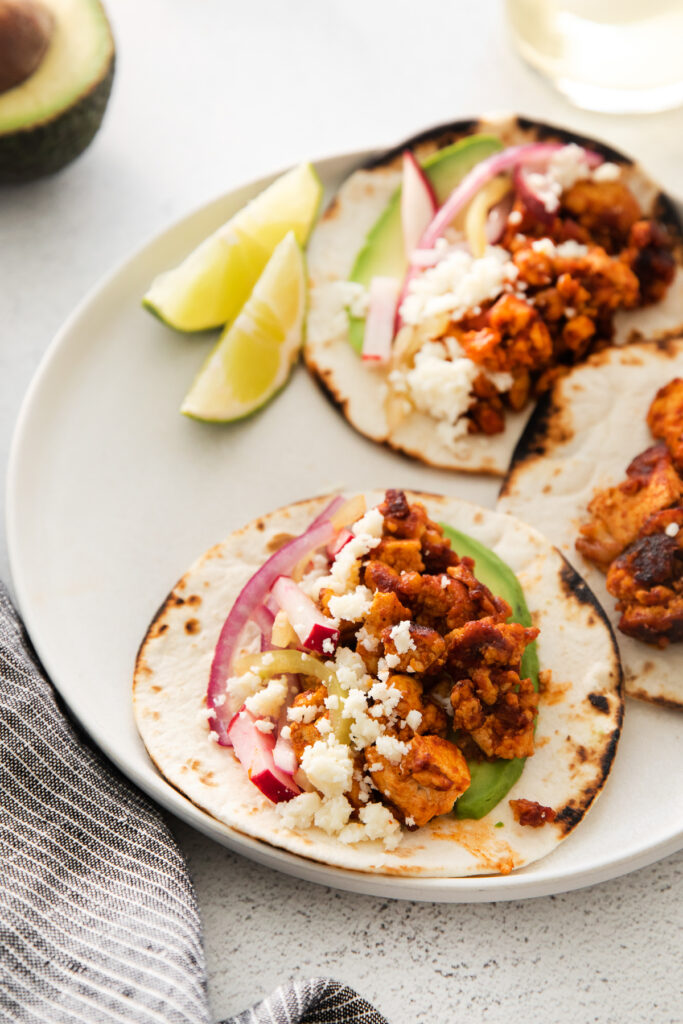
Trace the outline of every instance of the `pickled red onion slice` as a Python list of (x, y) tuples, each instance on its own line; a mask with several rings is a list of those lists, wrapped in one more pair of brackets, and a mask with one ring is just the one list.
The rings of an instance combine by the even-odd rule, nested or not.
[(232, 672), (233, 661), (239, 648), (244, 629), (253, 616), (255, 609), (262, 605), (275, 581), (279, 576), (288, 574), (306, 556), (329, 543), (336, 531), (329, 517), (345, 504), (344, 497), (338, 496), (323, 510), (304, 533), (285, 544), (268, 559), (247, 582), (232, 607), (221, 630), (212, 661), (207, 696), (207, 706), (212, 712), (209, 722), (209, 729), (217, 734), (219, 746), (231, 746), (227, 730), (229, 713), (225, 696), (226, 683)]

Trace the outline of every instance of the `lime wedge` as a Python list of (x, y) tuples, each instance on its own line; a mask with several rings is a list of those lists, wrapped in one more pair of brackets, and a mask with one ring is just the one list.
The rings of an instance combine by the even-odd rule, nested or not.
[(305, 244), (317, 214), (322, 195), (322, 185), (311, 164), (302, 164), (283, 175), (194, 250), (179, 266), (156, 277), (143, 299), (143, 305), (174, 329), (190, 332), (221, 326), (234, 319), (247, 299), (275, 248), (289, 231), (293, 231), (300, 246)]
[(210, 354), (181, 406), (181, 413), (203, 420), (226, 422), (242, 418), (265, 404), (285, 383), (302, 342), (307, 290), (305, 260), (293, 230), (280, 242), (235, 321), (224, 330), (218, 342)]

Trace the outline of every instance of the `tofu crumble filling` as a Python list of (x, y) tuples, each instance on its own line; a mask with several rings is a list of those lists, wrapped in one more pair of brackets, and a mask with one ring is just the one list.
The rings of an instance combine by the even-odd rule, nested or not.
[[(386, 371), (385, 405), (389, 425), (396, 428), (407, 416), (418, 414), (432, 418), (440, 443), (453, 452), (471, 434), (495, 435), (505, 429), (507, 414), (520, 411), (573, 365), (613, 342), (615, 312), (649, 305), (662, 299), (674, 276), (673, 240), (664, 225), (646, 216), (617, 163), (603, 162), (592, 168), (582, 147), (572, 143), (559, 148), (543, 167), (526, 169), (526, 192), (509, 173), (508, 213), (500, 238), (476, 254), (466, 229), (466, 216), (460, 215), (430, 251), (417, 250), (399, 312), (401, 325), (395, 337)], [(310, 336), (338, 337), (345, 332), (347, 314), (363, 316), (368, 304), (368, 290), (352, 281), (339, 281), (318, 289), (309, 325)], [(377, 363), (367, 371), (377, 373)]]
[(402, 491), (388, 490), (382, 503), (360, 515), (346, 530), (345, 542), (332, 558), (313, 553), (301, 571), (298, 585), (304, 602), (309, 601), (337, 633), (333, 653), (324, 649), (313, 656), (322, 664), (316, 675), (267, 674), (263, 667), (277, 670), (279, 650), (302, 650), (300, 642), (280, 624), (273, 632), (273, 650), (258, 655), (260, 668), (229, 677), (224, 698), (235, 718), (247, 710), (264, 740), (286, 745), (293, 755), (293, 791), (275, 804), (284, 826), (294, 830), (318, 829), (346, 844), (380, 839), (387, 850), (397, 847), (403, 834), (451, 811), (471, 782), (467, 758), (492, 759), (530, 756), (534, 751), (533, 732), (538, 700), (531, 679), (520, 679), (521, 658), (539, 630), (507, 622), (512, 610), (475, 578), (472, 559), (458, 557), (442, 531), (419, 502), (409, 503)]

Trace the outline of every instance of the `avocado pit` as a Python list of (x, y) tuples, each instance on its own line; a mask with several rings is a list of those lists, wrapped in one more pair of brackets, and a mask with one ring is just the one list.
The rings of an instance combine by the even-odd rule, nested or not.
[(25, 81), (36, 71), (43, 59), (53, 36), (55, 25), (55, 19), (52, 11), (37, 0), (0, 0), (0, 93), (4, 93)]

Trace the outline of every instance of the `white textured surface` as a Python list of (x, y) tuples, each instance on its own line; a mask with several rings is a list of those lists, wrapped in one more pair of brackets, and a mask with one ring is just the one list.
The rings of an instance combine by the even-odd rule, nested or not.
[[(110, 0), (119, 58), (111, 105), (101, 133), (85, 156), (57, 177), (22, 188), (0, 190), (0, 455), (5, 466), (12, 427), (26, 386), (50, 338), (89, 287), (142, 240), (211, 195), (306, 157), (393, 141), (426, 125), (488, 110), (512, 108), (599, 135), (638, 156), (665, 187), (683, 194), (683, 117), (680, 111), (650, 117), (612, 118), (575, 111), (518, 62), (506, 43), (498, 2), (467, 3), (441, 0), (300, 0), (295, 4), (258, 0), (239, 5), (218, 0)], [(177, 823), (177, 834), (190, 860), (205, 922), (213, 1006), (217, 1016), (240, 1009), (288, 976), (329, 973), (353, 983), (397, 1024), (421, 1021), (557, 1022), (680, 1022), (683, 1018), (680, 978), (683, 854), (598, 888), (524, 903), (456, 906), (393, 903), (316, 888), (248, 863)], [(5, 545), (0, 570), (7, 577)], [(125, 430), (124, 394), (120, 429)]]

